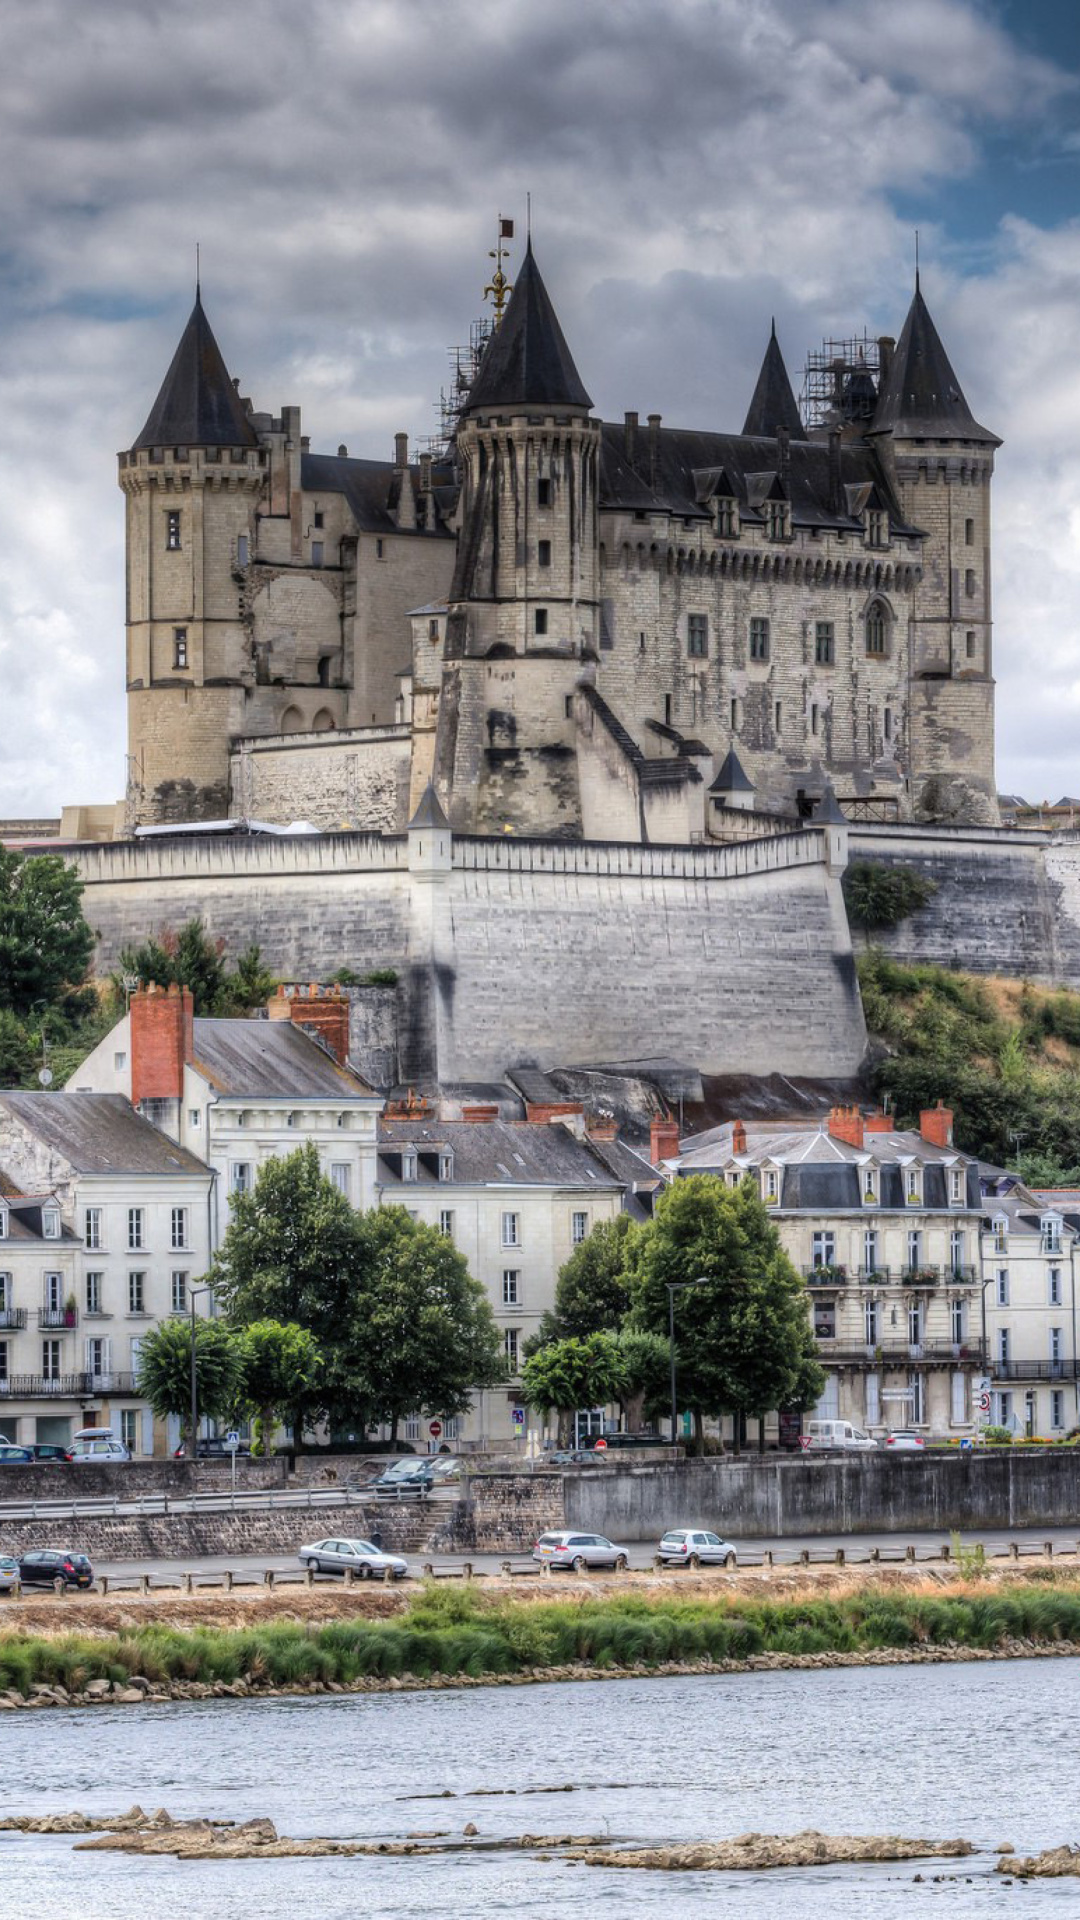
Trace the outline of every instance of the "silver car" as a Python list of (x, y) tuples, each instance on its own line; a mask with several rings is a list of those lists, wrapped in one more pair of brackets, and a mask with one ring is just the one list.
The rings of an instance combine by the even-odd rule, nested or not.
[(21, 1584), (20, 1568), (18, 1560), (7, 1555), (0, 1555), (0, 1591), (7, 1593), (18, 1592)]
[(377, 1578), (400, 1579), (408, 1574), (408, 1563), (404, 1558), (386, 1553), (367, 1540), (358, 1538), (327, 1538), (300, 1548), (298, 1554), (301, 1563), (317, 1572), (344, 1572), (349, 1569), (359, 1579)]
[(628, 1565), (628, 1557), (625, 1551), (612, 1543), (606, 1537), (590, 1532), (565, 1530), (543, 1534), (537, 1541), (532, 1552), (532, 1558), (543, 1564), (582, 1571), (589, 1567), (603, 1567), (624, 1570)]
[(734, 1546), (714, 1532), (702, 1529), (674, 1529), (666, 1532), (659, 1543), (658, 1556), (663, 1564), (718, 1565), (731, 1569), (737, 1566), (737, 1553)]

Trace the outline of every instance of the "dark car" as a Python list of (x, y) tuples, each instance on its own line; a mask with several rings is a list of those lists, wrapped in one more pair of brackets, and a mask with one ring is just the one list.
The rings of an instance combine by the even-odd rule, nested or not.
[(58, 1550), (35, 1550), (19, 1556), (19, 1575), (22, 1585), (50, 1585), (57, 1593), (69, 1587), (86, 1590), (93, 1586), (93, 1569), (88, 1556), (81, 1552)]
[(379, 1476), (369, 1483), (369, 1490), (379, 1497), (422, 1497), (430, 1493), (433, 1485), (433, 1476), (430, 1463), (423, 1459), (412, 1460), (406, 1459), (397, 1462), (386, 1468)]
[(15, 1465), (32, 1464), (34, 1459), (33, 1451), (28, 1447), (22, 1447), (6, 1440), (0, 1439), (0, 1465)]
[(250, 1458), (250, 1444), (244, 1440), (234, 1449), (230, 1448), (222, 1436), (201, 1437), (197, 1443), (196, 1458), (229, 1459), (235, 1451), (238, 1458)]
[(70, 1463), (70, 1449), (61, 1445), (46, 1443), (34, 1443), (30, 1450), (35, 1460), (59, 1463)]

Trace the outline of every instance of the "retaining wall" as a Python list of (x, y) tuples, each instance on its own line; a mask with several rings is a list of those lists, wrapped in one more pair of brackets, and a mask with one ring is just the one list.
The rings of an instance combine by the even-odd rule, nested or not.
[[(0, 1472), (0, 1505), (20, 1501), (50, 1501), (111, 1498), (123, 1501), (133, 1501), (148, 1496), (188, 1497), (193, 1493), (228, 1493), (232, 1484), (232, 1465), (230, 1460), (202, 1460), (194, 1462), (170, 1459), (94, 1464), (40, 1463), (34, 1466), (5, 1466)], [(285, 1488), (288, 1480), (288, 1461), (285, 1455), (262, 1459), (237, 1459), (236, 1486), (238, 1493)]]
[(295, 1507), (253, 1511), (143, 1515), (125, 1514), (68, 1518), (0, 1520), (0, 1552), (19, 1553), (35, 1548), (54, 1547), (86, 1552), (93, 1562), (130, 1561), (254, 1555), (293, 1555), (305, 1542), (334, 1537), (368, 1537), (377, 1526), (387, 1551), (419, 1553), (441, 1520), (441, 1512), (405, 1506), (378, 1506), (360, 1503), (313, 1509)]

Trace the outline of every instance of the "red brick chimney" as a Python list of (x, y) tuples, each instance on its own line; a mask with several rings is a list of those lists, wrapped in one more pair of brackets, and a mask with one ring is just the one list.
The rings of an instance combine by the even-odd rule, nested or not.
[(143, 1099), (181, 1098), (185, 1063), (191, 1060), (193, 1051), (193, 1001), (190, 989), (173, 984), (166, 989), (151, 983), (132, 994), (130, 1005), (131, 1101), (137, 1107)]
[(498, 1103), (463, 1103), (461, 1109), (461, 1117), (464, 1122), (474, 1124), (485, 1124), (497, 1122), (500, 1118), (500, 1108)]
[(747, 1151), (747, 1139), (745, 1125), (741, 1120), (733, 1121), (732, 1133), (732, 1155), (745, 1155)]
[(673, 1118), (656, 1116), (651, 1119), (650, 1134), (650, 1157), (653, 1165), (660, 1165), (663, 1160), (677, 1157), (679, 1152), (679, 1125)]
[(574, 1101), (542, 1103), (526, 1101), (526, 1118), (528, 1122), (542, 1123), (579, 1117), (584, 1118), (584, 1109), (582, 1103)]
[(940, 1148), (951, 1148), (953, 1144), (953, 1112), (945, 1108), (943, 1103), (939, 1100), (934, 1108), (920, 1112), (919, 1132), (924, 1141)]
[(349, 1003), (346, 995), (339, 986), (323, 987), (313, 984), (307, 987), (287, 988), (279, 987), (268, 1003), (268, 1017), (272, 1020), (287, 1020), (313, 1033), (326, 1045), (341, 1066), (347, 1063), (349, 1043)]
[(882, 1112), (878, 1112), (865, 1117), (864, 1125), (865, 1133), (872, 1133), (887, 1134), (894, 1132), (894, 1121), (892, 1115)]
[(828, 1123), (828, 1133), (833, 1138), (851, 1145), (857, 1149), (862, 1149), (864, 1144), (864, 1119), (860, 1108), (854, 1106), (849, 1108), (835, 1107), (830, 1111)]

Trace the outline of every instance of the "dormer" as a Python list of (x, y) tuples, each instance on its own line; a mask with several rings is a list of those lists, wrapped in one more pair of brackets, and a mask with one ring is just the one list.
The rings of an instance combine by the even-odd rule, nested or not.
[(860, 1166), (860, 1180), (861, 1196), (864, 1206), (875, 1206), (879, 1204), (881, 1196), (880, 1171), (875, 1163), (868, 1161)]
[(414, 1183), (417, 1179), (418, 1160), (416, 1151), (412, 1149), (404, 1149), (401, 1156), (401, 1178), (403, 1182)]
[(910, 1162), (904, 1166), (902, 1176), (905, 1205), (921, 1205), (923, 1197), (923, 1168), (918, 1162)]
[(740, 519), (736, 489), (730, 476), (725, 468), (707, 468), (694, 471), (696, 503), (711, 510), (715, 535), (719, 538), (728, 539), (739, 537)]
[(761, 1171), (761, 1190), (763, 1202), (767, 1205), (777, 1205), (780, 1199), (781, 1183), (781, 1170), (779, 1166), (766, 1164)]
[(9, 1209), (5, 1200), (0, 1197), (0, 1240), (7, 1239), (9, 1231)]
[(452, 1151), (442, 1149), (439, 1154), (438, 1165), (438, 1177), (440, 1182), (452, 1182), (454, 1175), (454, 1159)]
[(42, 1229), (43, 1237), (47, 1239), (60, 1239), (62, 1231), (62, 1226), (60, 1210), (58, 1204), (52, 1200), (44, 1202), (42, 1210)]
[(1008, 1249), (1008, 1238), (1009, 1226), (1008, 1217), (1004, 1214), (998, 1214), (993, 1217), (991, 1224), (991, 1229), (993, 1237), (993, 1249), (995, 1253), (1006, 1253)]
[(1062, 1215), (1052, 1211), (1043, 1214), (1040, 1219), (1040, 1251), (1046, 1254), (1060, 1255), (1062, 1248)]
[(788, 489), (779, 471), (771, 470), (747, 476), (748, 496), (750, 504), (761, 517), (765, 538), (776, 541), (785, 540), (791, 537), (791, 507)]
[(966, 1168), (961, 1162), (946, 1168), (946, 1181), (949, 1207), (966, 1205)]

